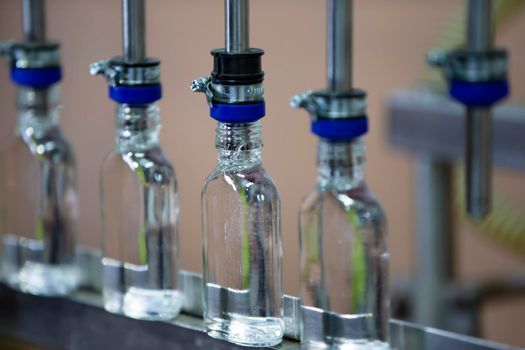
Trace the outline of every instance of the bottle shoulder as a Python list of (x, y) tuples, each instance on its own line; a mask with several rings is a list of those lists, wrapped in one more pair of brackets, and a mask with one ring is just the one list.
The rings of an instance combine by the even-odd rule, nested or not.
[(29, 153), (40, 161), (45, 160), (55, 163), (69, 164), (74, 165), (75, 159), (73, 149), (69, 142), (58, 126), (42, 132), (37, 133), (25, 132), (27, 133), (16, 132), (14, 136), (10, 139), (3, 152), (15, 154), (21, 152), (27, 152)]
[(370, 192), (365, 184), (362, 185), (348, 191), (334, 192), (314, 190), (307, 194), (301, 202), (300, 209), (301, 213), (322, 210), (323, 206), (329, 205), (333, 207), (338, 208), (340, 212), (346, 213), (345, 215), (356, 213), (359, 217), (376, 222), (386, 222), (386, 217), (382, 206), (375, 196)]
[(278, 197), (278, 192), (277, 187), (272, 179), (261, 164), (254, 167), (235, 171), (228, 171), (217, 167), (208, 177), (205, 182), (203, 190), (204, 193), (218, 189), (229, 188), (235, 192), (247, 193), (252, 195), (259, 194), (272, 194), (271, 198)]
[(147, 185), (163, 185), (171, 183), (176, 184), (176, 177), (174, 168), (162, 151), (161, 147), (155, 147), (150, 149), (139, 152), (122, 152), (118, 149), (115, 149), (108, 154), (104, 160), (102, 168), (103, 176), (108, 176), (128, 173), (137, 177), (142, 184)]

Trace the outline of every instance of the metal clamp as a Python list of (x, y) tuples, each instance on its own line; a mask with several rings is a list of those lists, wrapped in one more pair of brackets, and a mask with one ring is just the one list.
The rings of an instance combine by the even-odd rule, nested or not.
[(120, 57), (116, 57), (109, 60), (102, 60), (95, 62), (90, 65), (90, 75), (103, 75), (111, 86), (127, 86), (150, 85), (160, 84), (160, 61), (153, 59), (147, 59), (138, 63), (131, 64), (126, 62)]
[(7, 41), (7, 42), (0, 43), (0, 55), (7, 56), (13, 68), (29, 69), (30, 68), (45, 68), (56, 67), (60, 65), (59, 43), (44, 43), (22, 42)]
[(365, 90), (353, 89), (345, 93), (334, 93), (327, 90), (307, 91), (293, 97), (290, 102), (291, 107), (296, 108), (305, 108), (309, 113), (314, 121), (320, 118), (335, 119), (343, 119), (355, 117), (360, 117), (365, 116), (367, 104)]
[(508, 67), (508, 56), (506, 50), (499, 49), (487, 50), (489, 51), (480, 52), (465, 50), (446, 51), (438, 50), (431, 52), (427, 55), (427, 60), (430, 65), (441, 68), (445, 76), (449, 80), (471, 82), (485, 82), (506, 80)]
[(191, 86), (191, 90), (194, 92), (200, 92), (205, 94), (207, 99), (208, 105), (212, 107), (213, 102), (224, 104), (231, 104), (251, 102), (259, 102), (263, 100), (264, 94), (264, 87), (262, 83), (249, 85), (226, 85), (213, 83), (213, 82), (210, 76), (205, 76), (192, 81)]

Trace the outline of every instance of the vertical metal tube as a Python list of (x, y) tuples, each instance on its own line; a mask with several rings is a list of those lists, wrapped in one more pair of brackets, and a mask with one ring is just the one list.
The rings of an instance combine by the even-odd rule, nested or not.
[[(479, 220), (483, 218), (489, 213), (491, 205), (492, 159), (492, 117), (490, 108), (468, 107), (467, 112), (466, 137), (466, 199), (467, 211), (472, 218)], [(469, 0), (468, 9), (467, 48), (472, 51), (483, 52), (492, 49), (494, 37), (492, 19), (492, 0)]]
[(492, 0), (469, 0), (468, 7), (468, 19), (467, 42), (467, 46), (469, 50), (478, 51), (485, 51), (491, 48), (493, 44), (494, 35), (492, 21)]
[(225, 0), (225, 44), (226, 52), (237, 53), (244, 52), (249, 49), (249, 0)]
[(415, 321), (424, 325), (441, 328), (447, 328), (451, 325), (446, 325), (443, 292), (452, 277), (453, 260), (452, 239), (453, 216), (451, 206), (451, 164), (439, 161), (428, 156), (423, 155), (418, 158), (416, 165), (417, 195), (417, 232), (416, 236), (417, 254), (417, 287), (415, 291)]
[(476, 219), (481, 219), (487, 215), (491, 208), (491, 203), (492, 183), (491, 179), (492, 171), (492, 117), (490, 108), (467, 108), (466, 141), (466, 184), (467, 210), (470, 216)]
[(46, 39), (46, 29), (45, 6), (45, 0), (23, 0), (23, 25), (24, 37), (26, 41), (31, 42), (44, 42)]
[(123, 26), (122, 30), (123, 32), (123, 55), (125, 60), (131, 62), (141, 61), (146, 58), (145, 23), (145, 5), (144, 0), (122, 0), (123, 22), (122, 20)]
[(353, 25), (352, 21), (353, 11), (353, 4), (352, 0), (328, 0), (328, 18), (327, 63), (328, 89), (332, 91), (349, 91), (352, 87), (352, 41)]

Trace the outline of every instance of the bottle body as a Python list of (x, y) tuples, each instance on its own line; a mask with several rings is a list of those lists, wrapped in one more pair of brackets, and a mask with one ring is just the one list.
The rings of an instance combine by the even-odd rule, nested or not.
[(204, 299), (205, 305), (204, 317), (208, 333), (212, 336), (247, 346), (269, 346), (279, 344), (282, 340), (284, 329), (282, 310), (282, 250), (280, 226), (280, 202), (276, 186), (263, 168), (260, 154), (262, 146), (260, 121), (251, 123), (239, 124), (218, 123), (216, 145), (219, 154), (216, 168), (206, 180), (202, 194), (203, 236)]
[(76, 229), (78, 211), (75, 161), (72, 149), (58, 126), (58, 105), (59, 92), (56, 86), (49, 90), (43, 89), (21, 88), (18, 95), (18, 123), (14, 138), (9, 143), (2, 153), (2, 172), (0, 176), (2, 185), (1, 226), (3, 255), (2, 270), (2, 277), (5, 282), (14, 288), (36, 295), (55, 296), (67, 295), (77, 288), (80, 281), (80, 275), (75, 263)]
[(101, 176), (101, 186), (103, 234), (103, 297), (106, 310), (139, 319), (170, 319), (177, 316), (182, 305), (182, 296), (177, 290), (178, 254), (178, 218), (179, 208), (176, 179), (174, 169), (164, 155), (160, 147), (158, 138), (160, 126), (158, 109), (155, 104), (135, 107), (119, 104), (116, 121), (118, 132), (116, 149), (107, 156), (103, 164)]
[[(313, 347), (324, 348), (345, 348), (382, 349), (387, 348), (387, 330), (389, 317), (388, 266), (389, 255), (387, 247), (386, 224), (382, 208), (367, 189), (362, 171), (364, 150), (360, 140), (348, 142), (332, 142), (321, 139), (318, 150), (319, 177), (317, 189), (308, 195), (301, 204), (299, 216), (300, 254), (301, 265), (300, 276), (300, 293), (302, 301), (303, 324), (301, 337), (303, 342)], [(317, 325), (309, 315), (313, 311), (323, 311), (323, 322)]]

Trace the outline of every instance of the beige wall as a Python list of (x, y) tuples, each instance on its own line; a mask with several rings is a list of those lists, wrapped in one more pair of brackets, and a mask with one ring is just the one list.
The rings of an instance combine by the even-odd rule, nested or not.
[[(386, 208), (389, 220), (393, 281), (410, 274), (414, 267), (414, 199), (411, 156), (392, 150), (387, 141), (386, 99), (393, 89), (416, 87), (425, 72), (424, 54), (435, 45), (440, 33), (460, 4), (453, 0), (431, 1), (403, 0), (356, 1), (355, 84), (369, 91), (371, 131), (367, 138), (368, 156), (367, 174), (371, 186)], [(264, 156), (266, 167), (279, 187), (283, 204), (283, 227), (285, 262), (285, 291), (294, 294), (297, 289), (297, 252), (296, 211), (300, 200), (315, 184), (315, 138), (308, 132), (309, 122), (305, 112), (290, 109), (287, 102), (293, 94), (307, 89), (324, 87), (325, 81), (325, 0), (253, 0), (252, 5), (252, 46), (265, 48), (266, 93), (268, 116), (264, 121), (265, 149)], [(200, 270), (200, 216), (199, 195), (202, 183), (214, 164), (214, 123), (209, 117), (203, 95), (190, 93), (188, 86), (193, 78), (207, 74), (211, 68), (210, 49), (223, 46), (223, 2), (218, 0), (156, 0), (148, 2), (148, 53), (161, 59), (165, 95), (161, 103), (163, 123), (162, 145), (178, 171), (182, 211), (181, 224), (182, 266), (187, 269)], [(100, 162), (112, 146), (114, 138), (113, 117), (114, 103), (108, 100), (104, 80), (88, 76), (88, 63), (120, 53), (120, 0), (48, 0), (49, 37), (62, 41), (65, 71), (62, 126), (75, 147), (78, 160), (81, 213), (80, 242), (95, 248), (99, 241), (99, 204), (98, 181)], [(457, 234), (458, 274), (464, 278), (490, 277), (523, 265), (525, 259), (496, 246), (463, 223)], [(525, 346), (525, 336), (518, 331), (525, 320), (523, 301), (487, 305), (483, 323), (486, 337)], [(525, 15), (497, 38), (501, 43), (512, 47), (514, 97), (515, 101), (525, 101), (525, 65), (518, 62), (525, 62)], [(0, 137), (5, 138), (15, 124), (14, 89), (9, 83), (6, 66), (0, 67)], [(0, 39), (20, 38), (20, 1), (0, 0)], [(525, 208), (524, 177), (508, 171), (498, 176), (497, 188)]]

